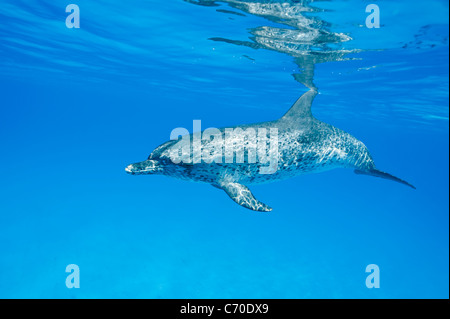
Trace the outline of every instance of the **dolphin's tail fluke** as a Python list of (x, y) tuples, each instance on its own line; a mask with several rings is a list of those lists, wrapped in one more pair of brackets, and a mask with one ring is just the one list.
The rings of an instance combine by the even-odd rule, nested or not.
[(359, 170), (355, 170), (355, 173), (358, 174), (368, 175), (382, 178), (391, 180), (408, 186), (414, 189), (416, 189), (416, 187), (405, 181), (392, 175), (385, 172), (380, 171), (376, 169), (372, 169), (365, 171)]

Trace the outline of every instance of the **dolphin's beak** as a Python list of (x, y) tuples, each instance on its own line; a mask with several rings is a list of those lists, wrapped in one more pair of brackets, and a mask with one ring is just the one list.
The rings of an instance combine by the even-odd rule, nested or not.
[(126, 172), (128, 173), (132, 173), (132, 171), (133, 165), (128, 165), (125, 169)]
[(128, 165), (125, 169), (126, 172), (130, 174), (135, 175), (153, 174), (159, 170), (158, 168), (158, 164), (156, 161), (152, 160), (147, 160), (145, 161)]

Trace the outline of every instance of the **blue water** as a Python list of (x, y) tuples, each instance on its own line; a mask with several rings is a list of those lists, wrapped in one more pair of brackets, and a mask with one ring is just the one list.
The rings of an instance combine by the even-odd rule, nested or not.
[[(365, 27), (367, 0), (303, 2), (251, 1), (137, 1), (75, 0), (80, 9), (80, 29), (66, 27), (66, 1), (34, 0), (3, 0), (0, 4), (0, 145), (0, 298), (449, 298), (449, 106), (448, 1), (375, 1), (380, 8), (381, 28)], [(358, 175), (345, 169), (306, 175), (275, 183), (250, 187), (257, 198), (275, 209), (269, 213), (258, 213), (237, 206), (224, 192), (206, 184), (188, 182), (161, 176), (130, 176), (123, 170), (128, 164), (144, 160), (155, 147), (169, 139), (170, 132), (177, 127), (192, 129), (192, 120), (202, 119), (202, 127), (224, 127), (277, 119), (311, 84), (311, 80), (320, 92), (313, 105), (314, 116), (350, 133), (365, 143), (379, 168), (415, 184), (417, 191), (386, 180)], [(324, 37), (299, 40), (267, 34), (258, 40), (254, 32), (277, 30), (323, 31)], [(365, 268), (372, 263), (380, 268), (380, 288), (367, 289)], [(65, 284), (68, 264), (78, 264), (80, 271), (80, 288), (68, 289)], [(307, 72), (307, 66), (314, 66), (313, 74)]]

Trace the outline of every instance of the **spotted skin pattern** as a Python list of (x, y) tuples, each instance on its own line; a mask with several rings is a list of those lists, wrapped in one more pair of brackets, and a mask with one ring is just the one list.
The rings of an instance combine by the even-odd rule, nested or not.
[[(246, 185), (259, 184), (290, 178), (298, 175), (323, 171), (338, 168), (354, 168), (358, 174), (364, 174), (391, 179), (409, 186), (413, 186), (393, 176), (376, 169), (372, 157), (363, 143), (344, 131), (315, 119), (311, 113), (311, 105), (317, 93), (314, 89), (303, 94), (283, 117), (275, 121), (232, 127), (233, 131), (240, 128), (235, 135), (228, 134), (226, 129), (218, 129), (214, 137), (207, 139), (197, 139), (198, 143), (194, 141), (196, 137), (192, 134), (183, 139), (169, 141), (156, 148), (146, 161), (130, 165), (126, 168), (127, 172), (134, 175), (145, 174), (161, 174), (185, 180), (208, 183), (223, 190), (238, 204), (246, 208), (256, 211), (267, 212), (273, 209), (256, 199)], [(180, 150), (187, 145), (188, 162), (182, 161), (176, 165), (173, 161), (174, 150)], [(271, 163), (262, 159), (277, 158), (274, 174), (261, 174), (261, 168), (267, 167)], [(270, 147), (270, 129), (277, 129), (277, 147)], [(250, 149), (264, 150), (256, 156), (256, 163), (249, 154)], [(226, 151), (233, 147), (236, 152), (230, 164), (230, 158), (226, 158)], [(201, 161), (192, 164), (193, 154), (202, 154)], [(245, 155), (239, 162), (237, 156), (243, 149)], [(265, 132), (265, 134), (248, 134), (252, 132)], [(261, 148), (261, 144), (267, 147)]]

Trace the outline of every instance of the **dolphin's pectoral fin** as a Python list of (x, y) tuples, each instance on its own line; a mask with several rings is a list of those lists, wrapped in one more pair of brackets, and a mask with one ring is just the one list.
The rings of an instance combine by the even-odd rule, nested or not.
[(272, 210), (272, 208), (257, 200), (246, 186), (238, 183), (223, 183), (219, 186), (229, 195), (229, 197), (233, 200), (238, 204), (246, 208), (256, 211), (267, 212)]

